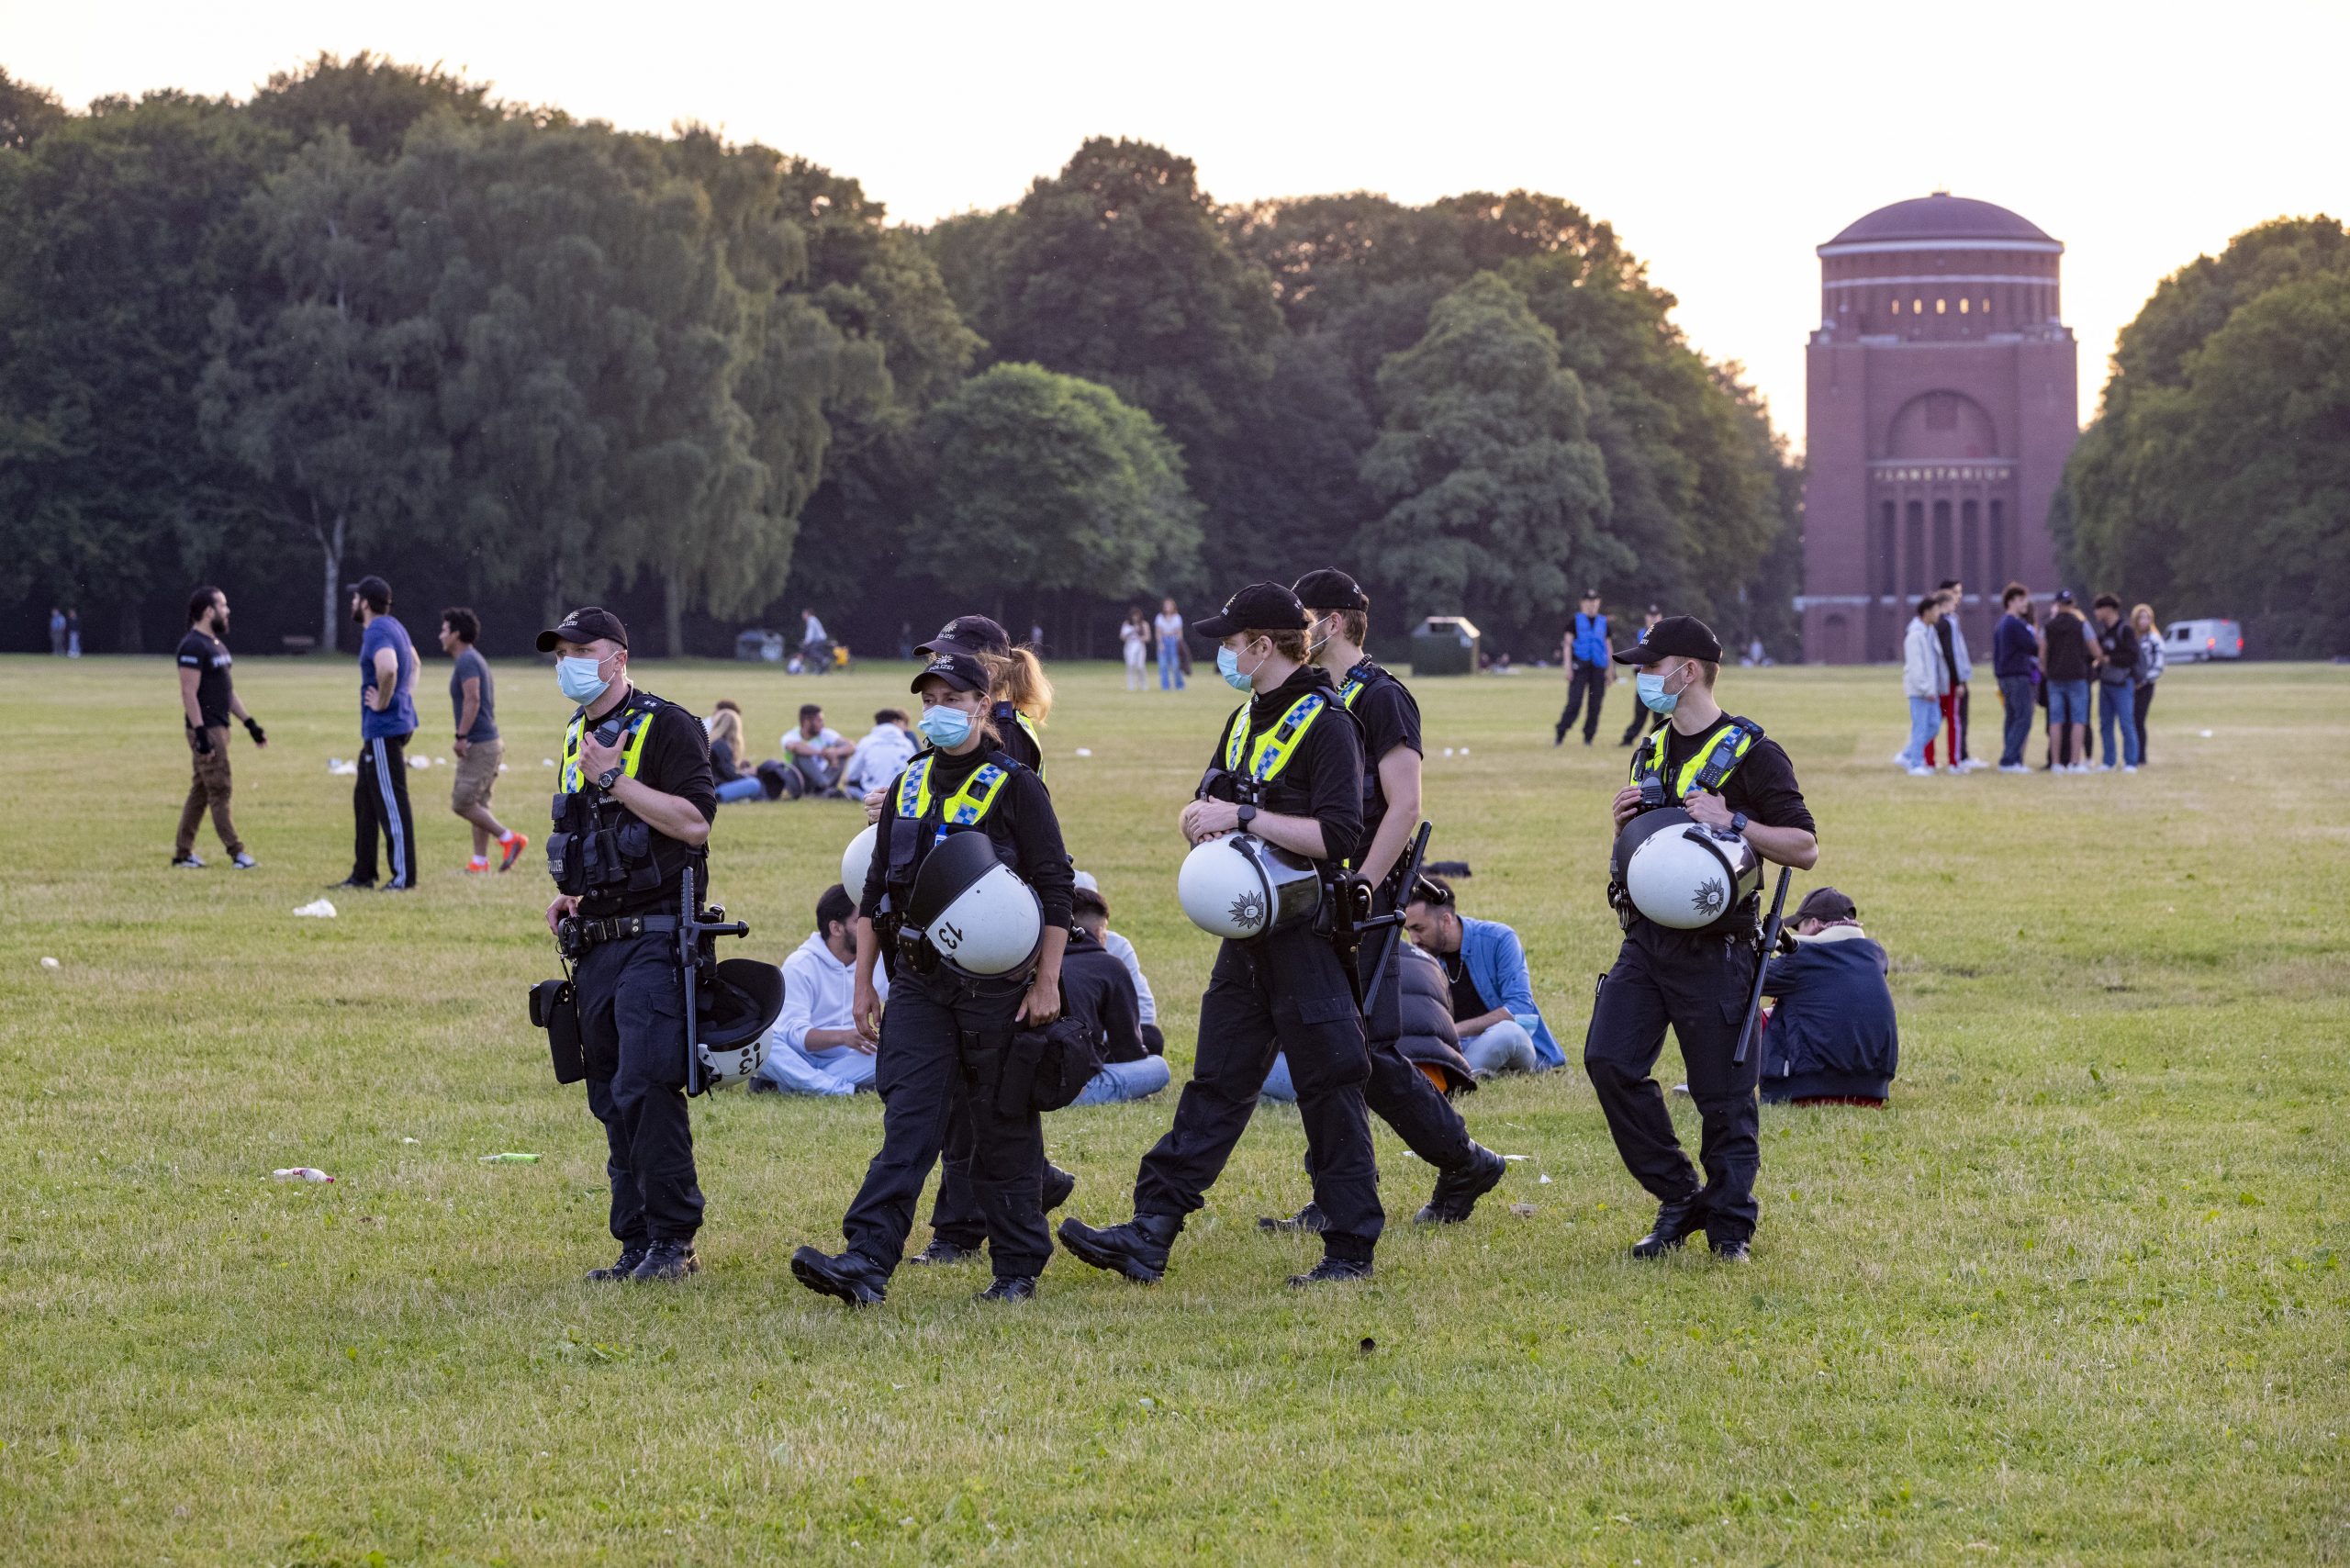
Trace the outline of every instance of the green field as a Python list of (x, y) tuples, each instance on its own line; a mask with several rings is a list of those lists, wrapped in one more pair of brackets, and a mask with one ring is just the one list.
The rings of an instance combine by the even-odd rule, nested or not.
[[(1, 1084), (13, 1106), (0, 1147), (0, 1563), (1792, 1562), (2336, 1562), (2350, 1554), (2350, 1206), (2344, 1125), (2350, 673), (2306, 666), (2174, 669), (2161, 683), (2151, 767), (2135, 778), (1900, 777), (1898, 677), (1886, 669), (1726, 671), (1721, 695), (1788, 746), (1821, 824), (1822, 863), (1892, 954), (1904, 1067), (1889, 1112), (1764, 1110), (1763, 1222), (1750, 1268), (1625, 1260), (1651, 1210), (1618, 1165), (1580, 1070), (1486, 1088), (1462, 1103), (1476, 1136), (1524, 1161), (1469, 1225), (1431, 1236), (1405, 1225), (1430, 1176), (1381, 1133), (1390, 1229), (1374, 1282), (1301, 1297), (1281, 1283), (1314, 1249), (1252, 1225), (1304, 1198), (1295, 1114), (1267, 1106), (1154, 1290), (1058, 1260), (1026, 1307), (974, 1305), (985, 1270), (901, 1271), (886, 1306), (855, 1316), (789, 1281), (792, 1247), (827, 1244), (878, 1138), (878, 1103), (717, 1096), (694, 1113), (708, 1211), (701, 1277), (681, 1289), (588, 1288), (579, 1271), (606, 1260), (601, 1135), (521, 1017), (526, 984), (554, 971), (536, 852), (509, 877), (467, 879), (444, 767), (414, 775), (426, 875), (414, 895), (339, 894), (336, 921), (291, 917), (349, 867), (351, 662), (247, 661), (238, 685), (274, 744), (235, 746), (239, 819), (262, 868), (166, 868), (186, 767), (163, 660), (0, 660)], [(1572, 1058), (1617, 932), (1600, 893), (1628, 686), (1612, 694), (1601, 747), (1550, 746), (1561, 681), (1536, 674), (1424, 686), (1437, 855), (1474, 864), (1464, 903), (1525, 935), (1544, 1008)], [(1143, 953), (1181, 1081), (1211, 946), (1174, 906), (1175, 819), (1228, 701), (1221, 688), (1133, 696), (1096, 666), (1069, 673), (1046, 741), (1068, 841)], [(858, 818), (845, 804), (729, 807), (712, 837), (716, 893), (772, 958), (796, 945)], [(770, 741), (812, 691), (848, 734), (905, 686), (900, 666), (817, 683), (721, 664), (646, 667), (646, 686), (702, 710), (731, 694)], [(1124, 1218), (1136, 1161), (1172, 1115), (1172, 1098), (1051, 1116), (1046, 1137), (1089, 1220)], [(499, 696), (510, 764), (499, 806), (536, 835), (564, 708), (545, 670), (509, 660)], [(445, 734), (442, 661), (424, 677), (425, 736)], [(334, 1172), (330, 1187), (272, 1182), (299, 1163)]]

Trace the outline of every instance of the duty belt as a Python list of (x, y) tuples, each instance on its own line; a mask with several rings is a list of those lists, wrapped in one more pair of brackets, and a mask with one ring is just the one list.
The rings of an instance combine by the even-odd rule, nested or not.
[(617, 916), (596, 919), (574, 918), (564, 922), (570, 938), (566, 951), (577, 952), (606, 943), (632, 938), (640, 935), (674, 934), (679, 928), (677, 916)]

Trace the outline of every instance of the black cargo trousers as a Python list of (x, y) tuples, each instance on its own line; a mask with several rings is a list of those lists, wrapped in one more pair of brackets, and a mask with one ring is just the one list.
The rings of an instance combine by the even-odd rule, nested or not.
[(578, 956), (572, 969), (589, 1107), (607, 1131), (610, 1232), (625, 1247), (663, 1240), (691, 1241), (701, 1223), (703, 1198), (698, 1188), (686, 1094), (686, 1036), (683, 984), (675, 934), (645, 934), (595, 945)]
[(1135, 1190), (1136, 1215), (1181, 1219), (1200, 1208), (1247, 1126), (1275, 1054), (1286, 1053), (1306, 1134), (1315, 1199), (1326, 1219), (1326, 1249), (1332, 1257), (1369, 1262), (1383, 1225), (1364, 1089), (1371, 1070), (1362, 1024), (1343, 964), (1329, 942), (1305, 927), (1292, 927), (1248, 943), (1223, 942), (1202, 1003), (1193, 1075), (1181, 1092), (1172, 1127), (1143, 1159)]
[[(1404, 960), (1392, 949), (1402, 941), (1400, 928), (1388, 926), (1365, 942), (1357, 965), (1366, 980), (1385, 948), (1386, 969), (1364, 1018), (1369, 1070), (1363, 1092), (1368, 1111), (1388, 1125), (1413, 1153), (1440, 1172), (1466, 1168), (1475, 1146), (1459, 1112), (1419, 1068), (1401, 1052), (1401, 994)], [(1388, 912), (1383, 895), (1378, 912)]]
[[(1760, 1213), (1752, 1191), (1759, 1169), (1759, 1049), (1751, 1050), (1745, 1063), (1733, 1062), (1759, 958), (1749, 929), (1727, 935), (1676, 931), (1637, 917), (1625, 936), (1615, 966), (1600, 979), (1584, 1047), (1584, 1065), (1623, 1161), (1642, 1186), (1662, 1203), (1696, 1196), (1708, 1240), (1718, 1247), (1751, 1238)], [(1676, 1137), (1663, 1093), (1651, 1075), (1669, 1024), (1678, 1040), (1701, 1126), (1702, 1182)]]
[(1041, 1116), (1030, 1106), (1008, 1112), (997, 1104), (997, 1085), (983, 1058), (1016, 1031), (1015, 1018), (1028, 981), (972, 981), (942, 969), (925, 980), (901, 967), (890, 984), (876, 1067), (876, 1083), (883, 1106), (883, 1143), (842, 1224), (846, 1246), (888, 1273), (899, 1266), (923, 1185), (942, 1155), (961, 1174), (982, 1222), (996, 1277), (1035, 1277), (1051, 1258), (1052, 1244), (1040, 1203), (1045, 1158)]

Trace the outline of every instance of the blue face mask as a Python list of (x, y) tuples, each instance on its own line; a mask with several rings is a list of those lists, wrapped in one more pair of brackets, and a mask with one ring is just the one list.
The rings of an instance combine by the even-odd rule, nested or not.
[[(1219, 646), (1216, 656), (1217, 668), (1223, 679), (1234, 689), (1245, 692), (1252, 690), (1254, 671), (1243, 673), (1238, 669), (1238, 654), (1228, 646)], [(1260, 659), (1259, 668), (1263, 665)]]
[(559, 657), (556, 666), (556, 677), (559, 687), (565, 696), (576, 703), (588, 704), (601, 697), (609, 689), (610, 683), (600, 675), (600, 660), (585, 655)]
[(961, 709), (939, 703), (924, 709), (917, 722), (917, 727), (933, 745), (944, 750), (951, 750), (968, 737), (974, 725), (971, 716)]
[(1681, 694), (1677, 692), (1669, 693), (1664, 689), (1665, 681), (1662, 676), (1643, 670), (1636, 675), (1635, 685), (1638, 697), (1644, 706), (1657, 714), (1669, 716), (1676, 708)]

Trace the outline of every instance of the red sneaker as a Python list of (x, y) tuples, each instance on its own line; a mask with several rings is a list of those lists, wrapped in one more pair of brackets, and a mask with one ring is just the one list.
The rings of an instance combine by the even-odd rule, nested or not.
[(492, 868), (487, 859), (469, 859), (464, 871), (469, 875), (478, 875), (488, 874)]
[(498, 868), (500, 872), (509, 871), (530, 844), (529, 837), (516, 831), (503, 846), (503, 855)]

